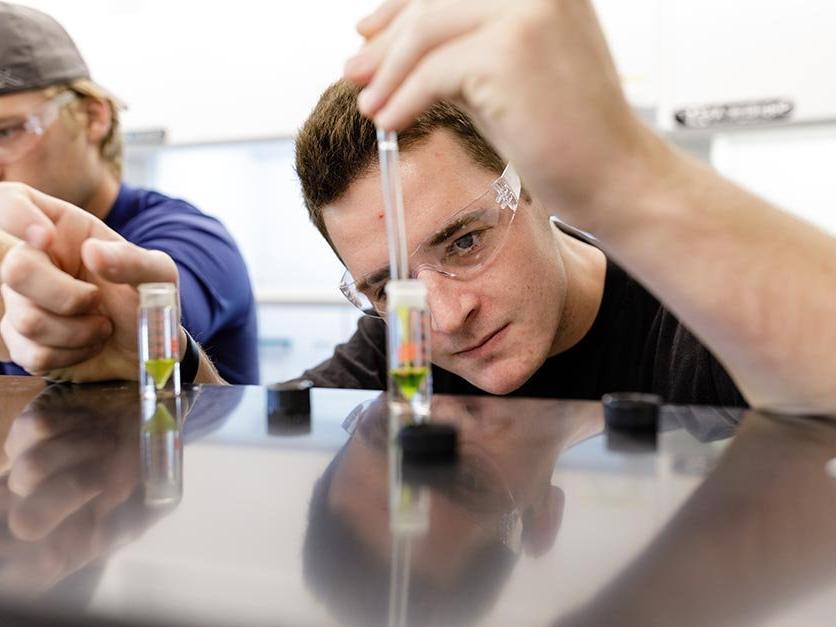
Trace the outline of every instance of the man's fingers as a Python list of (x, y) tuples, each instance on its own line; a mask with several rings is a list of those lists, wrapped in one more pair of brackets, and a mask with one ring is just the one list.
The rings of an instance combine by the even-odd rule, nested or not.
[(372, 118), (399, 87), (419, 65), (426, 56), (455, 43), (480, 26), (491, 13), (486, 9), (474, 10), (472, 3), (458, 0), (453, 2), (418, 5), (404, 12), (400, 18), (368, 45), (361, 54), (358, 62), (370, 75), (371, 81), (358, 99), (359, 111)]
[(40, 224), (33, 224), (25, 229), (23, 239), (31, 246), (40, 250), (46, 250), (50, 245), (55, 235), (54, 230), (51, 231)]
[(356, 28), (359, 34), (368, 40), (387, 27), (391, 22), (403, 9), (408, 4), (410, 0), (388, 0), (382, 4), (372, 13), (359, 21)]
[(82, 261), (87, 268), (110, 282), (134, 285), (150, 282), (177, 282), (178, 274), (176, 263), (164, 252), (144, 249), (127, 242), (117, 242), (89, 239), (82, 246)]
[(11, 289), (46, 310), (59, 315), (77, 315), (90, 312), (99, 302), (99, 290), (95, 285), (75, 279), (56, 267), (45, 253), (20, 243), (7, 254), (0, 267), (0, 276), (4, 289)]
[[(458, 64), (450, 59), (461, 59), (470, 52), (471, 45), (470, 38), (466, 37), (428, 54), (406, 78), (374, 117), (375, 124), (385, 129), (398, 131), (410, 125), (421, 113), (440, 100), (457, 98), (460, 94), (463, 78), (458, 69), (465, 64)], [(479, 50), (477, 45), (473, 50)]]
[(10, 513), (8, 520), (9, 528), (17, 538), (30, 541), (39, 540), (48, 534), (101, 493), (106, 478), (102, 476), (102, 464), (100, 459), (80, 465), (70, 471), (64, 472), (48, 478), (42, 482), (35, 493), (19, 501)]
[(14, 460), (8, 480), (8, 486), (11, 491), (19, 496), (24, 497), (31, 495), (42, 482), (51, 477), (85, 462), (93, 460), (103, 460), (107, 455), (112, 453), (115, 445), (112, 435), (106, 431), (102, 433), (94, 424), (85, 429), (74, 431), (55, 438), (44, 441), (21, 455)]
[(16, 332), (26, 338), (43, 346), (57, 348), (84, 348), (104, 343), (111, 335), (113, 330), (111, 322), (107, 317), (96, 314), (73, 316), (58, 316), (39, 307), (5, 286), (1, 291), (7, 306), (5, 315)]
[(89, 347), (72, 349), (45, 347), (38, 344), (19, 334), (5, 315), (0, 323), (0, 331), (8, 349), (11, 359), (32, 375), (41, 375), (50, 371), (63, 368), (83, 362), (97, 355), (103, 349), (103, 344), (94, 345)]
[(51, 238), (55, 231), (55, 227), (50, 217), (60, 215), (61, 210), (55, 209), (55, 203), (64, 203), (20, 183), (4, 182), (0, 184), (0, 229), (21, 239), (26, 239), (27, 230), (34, 226), (38, 226), (47, 237)]

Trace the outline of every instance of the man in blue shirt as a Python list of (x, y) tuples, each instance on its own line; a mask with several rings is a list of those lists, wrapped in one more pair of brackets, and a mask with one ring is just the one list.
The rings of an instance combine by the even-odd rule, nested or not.
[[(204, 347), (225, 380), (241, 384), (258, 382), (256, 309), (246, 267), (237, 246), (223, 225), (184, 201), (121, 184), (122, 149), (119, 125), (119, 101), (90, 80), (89, 70), (72, 40), (60, 25), (49, 16), (29, 8), (0, 2), (0, 181), (18, 181), (86, 210), (128, 241), (140, 247), (165, 252), (177, 265), (184, 328)], [(90, 357), (113, 327), (102, 319), (100, 338), (92, 338), (80, 330), (63, 337), (42, 338), (46, 344), (65, 350), (68, 363)], [(10, 352), (0, 339), (0, 374), (27, 374), (10, 360)], [(17, 241), (5, 234), (0, 239), (0, 259)]]

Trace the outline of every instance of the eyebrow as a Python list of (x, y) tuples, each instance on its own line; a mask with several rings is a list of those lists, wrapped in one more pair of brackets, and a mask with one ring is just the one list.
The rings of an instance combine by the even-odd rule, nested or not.
[(383, 267), (366, 276), (358, 281), (356, 285), (357, 291), (364, 292), (373, 284), (379, 283), (386, 279), (389, 275), (389, 267)]
[(479, 219), (484, 210), (477, 210), (458, 218), (444, 227), (431, 238), (427, 245), (429, 247), (434, 247), (446, 241), (453, 235), (463, 228)]
[(16, 124), (25, 122), (27, 116), (24, 114), (8, 114), (4, 116), (0, 114), (0, 124), (16, 123)]

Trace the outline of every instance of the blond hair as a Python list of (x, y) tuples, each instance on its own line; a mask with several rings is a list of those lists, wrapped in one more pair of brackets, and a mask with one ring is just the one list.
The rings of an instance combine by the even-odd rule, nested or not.
[[(106, 90), (89, 79), (76, 79), (64, 84), (51, 86), (44, 90), (47, 96), (52, 96), (65, 91), (70, 91), (82, 98), (90, 98), (103, 101), (107, 104), (111, 114), (111, 126), (104, 138), (100, 141), (99, 148), (100, 156), (117, 179), (121, 179), (123, 168), (123, 156), (124, 148), (120, 125), (120, 111), (126, 108), (123, 102)], [(78, 118), (68, 112), (75, 122)]]

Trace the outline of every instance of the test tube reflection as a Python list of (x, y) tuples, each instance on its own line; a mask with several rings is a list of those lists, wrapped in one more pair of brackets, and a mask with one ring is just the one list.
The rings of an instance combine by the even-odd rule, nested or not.
[(180, 397), (165, 399), (144, 399), (142, 405), (141, 447), (142, 475), (145, 504), (151, 506), (169, 506), (177, 504), (182, 499), (183, 485), (182, 410)]
[(428, 487), (415, 482), (405, 481), (403, 475), (402, 451), (395, 440), (390, 438), (388, 450), (390, 531), (392, 538), (392, 552), (390, 578), (388, 627), (404, 627), (407, 623), (413, 548), (414, 541), (427, 534), (430, 528), (430, 492)]

